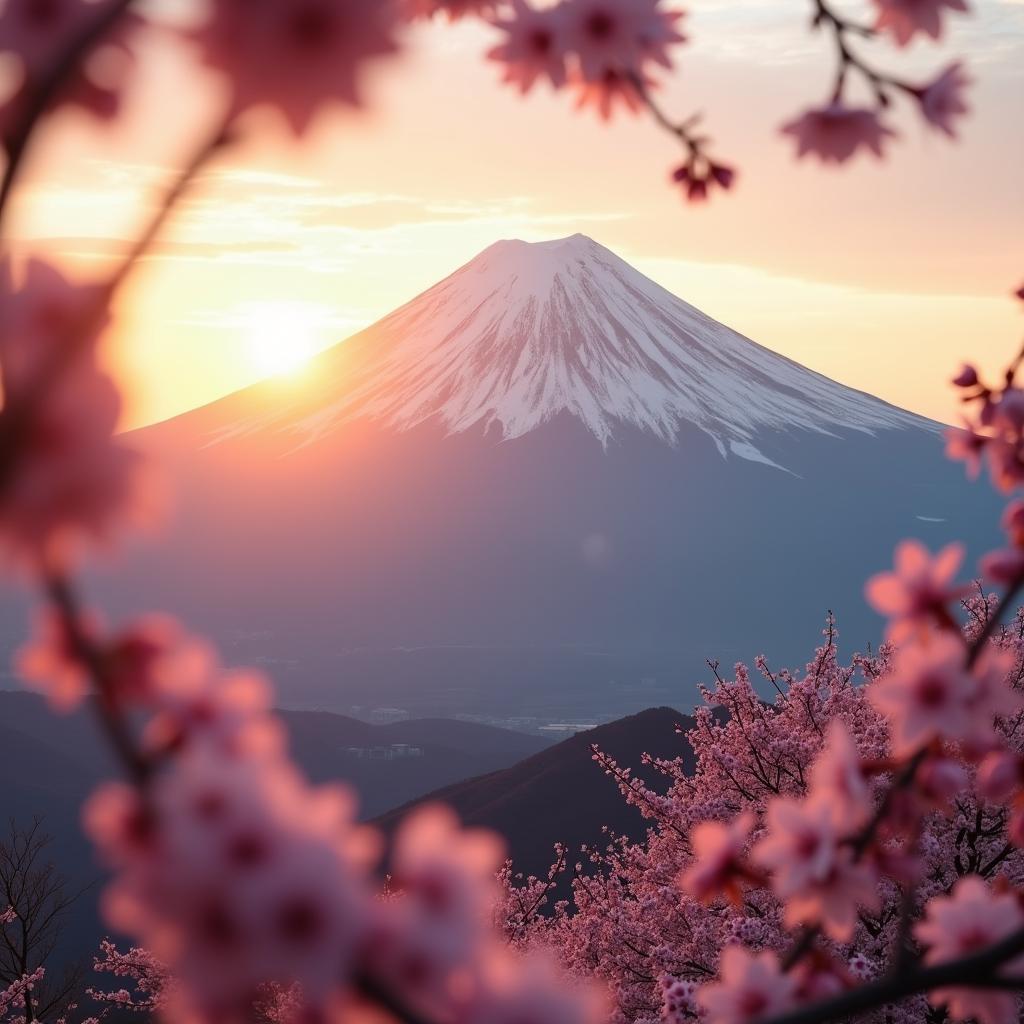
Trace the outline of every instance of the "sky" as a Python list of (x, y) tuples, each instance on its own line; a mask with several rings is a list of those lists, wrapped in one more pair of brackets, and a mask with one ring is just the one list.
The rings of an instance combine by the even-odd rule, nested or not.
[[(497, 69), (482, 57), (493, 36), (485, 26), (433, 26), (412, 32), (403, 58), (375, 67), (367, 78), (367, 109), (324, 113), (307, 139), (294, 143), (271, 114), (254, 122), (248, 138), (204, 173), (126, 289), (104, 357), (126, 391), (125, 428), (162, 419), (208, 402), (269, 374), (294, 372), (312, 351), (335, 343), (427, 288), (499, 238), (542, 240), (583, 231), (678, 295), (755, 340), (838, 380), (941, 420), (958, 415), (948, 379), (965, 356), (995, 370), (1017, 350), (1024, 320), (1010, 293), (1024, 281), (1024, 2), (989, 0), (955, 22), (943, 46), (918, 43), (905, 52), (878, 41), (864, 46), (877, 63), (921, 79), (955, 57), (968, 62), (973, 113), (956, 144), (923, 129), (905, 106), (891, 116), (901, 136), (885, 163), (868, 159), (835, 171), (796, 161), (777, 127), (807, 105), (825, 100), (832, 71), (826, 40), (809, 34), (801, 5), (767, 0), (695, 0), (685, 23), (690, 40), (658, 94), (662, 105), (681, 116), (701, 110), (719, 156), (739, 167), (738, 189), (700, 209), (685, 205), (666, 180), (679, 152), (647, 119), (618, 118), (608, 125), (573, 111), (570, 96), (540, 88), (524, 99), (499, 84)], [(177, 47), (160, 44), (140, 62), (140, 86), (118, 127), (101, 131), (70, 116), (54, 119), (33, 155), (15, 210), (15, 232), (23, 250), (58, 257), (76, 276), (98, 275), (123, 249), (173, 167), (215, 115), (222, 94)]]

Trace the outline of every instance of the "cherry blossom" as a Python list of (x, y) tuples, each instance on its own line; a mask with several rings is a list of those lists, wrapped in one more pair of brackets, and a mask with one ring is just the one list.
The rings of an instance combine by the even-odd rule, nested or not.
[(937, 633), (924, 645), (911, 645), (897, 652), (892, 671), (872, 688), (870, 698), (875, 706), (891, 720), (893, 753), (904, 757), (934, 738), (957, 740), (971, 735), (973, 724), (969, 719), (976, 683), (965, 663), (965, 652), (959, 637)]
[(414, 1003), (429, 1012), (452, 1013), (457, 999), (456, 976), (484, 950), (491, 925), (486, 910), (495, 893), (495, 876), (504, 854), (495, 835), (481, 830), (461, 832), (454, 814), (447, 808), (437, 805), (420, 808), (405, 820), (396, 836), (392, 859), (393, 878), (402, 896), (390, 902), (366, 948), (366, 962), (374, 975), (410, 993)]
[(367, 61), (398, 51), (393, 34), (396, 17), (394, 5), (380, 0), (216, 0), (210, 20), (192, 33), (206, 64), (227, 76), (231, 88), (233, 113), (240, 116), (254, 107), (271, 105), (281, 112), (295, 135), (305, 134), (318, 110), (330, 100), (353, 106), (361, 106), (360, 76)]
[[(156, 663), (179, 639), (179, 627), (170, 617), (155, 615), (144, 618), (105, 642), (101, 639), (100, 619), (95, 615), (82, 616), (78, 625), (99, 648), (107, 683), (107, 699), (120, 703), (133, 704), (143, 703), (153, 696), (152, 681)], [(90, 680), (66, 623), (61, 616), (47, 609), (37, 616), (35, 638), (19, 650), (14, 664), (18, 675), (32, 686), (45, 693), (56, 710), (66, 712), (78, 706), (89, 690)]]
[(950, 757), (939, 756), (928, 758), (918, 772), (916, 797), (925, 807), (946, 813), (951, 809), (954, 799), (960, 794), (966, 791), (969, 785), (968, 773), (962, 764)]
[(1001, 518), (1001, 525), (1012, 544), (1019, 548), (1024, 548), (1024, 501), (1018, 500), (1008, 504)]
[(563, 40), (564, 22), (564, 9), (560, 7), (535, 9), (523, 0), (514, 0), (509, 15), (494, 22), (495, 26), (505, 33), (505, 40), (488, 51), (489, 58), (502, 64), (504, 68), (504, 81), (517, 86), (522, 93), (529, 92), (539, 77), (546, 77), (555, 88), (565, 84), (567, 78), (565, 45)]
[(852, 938), (858, 907), (878, 908), (876, 877), (866, 865), (855, 863), (849, 850), (840, 846), (835, 811), (826, 795), (803, 802), (784, 797), (777, 798), (767, 805), (768, 835), (754, 847), (753, 858), (772, 872), (772, 887), (786, 905), (786, 921), (790, 926), (801, 923), (820, 924), (828, 934), (843, 942)]
[(676, 27), (681, 13), (661, 9), (661, 0), (569, 0), (565, 7), (564, 22), (567, 44), (576, 55), (582, 79), (589, 84), (605, 82), (610, 71), (624, 77), (643, 75), (648, 60), (667, 68), (672, 67), (668, 48), (685, 40)]
[(690, 837), (694, 858), (694, 863), (679, 875), (678, 884), (682, 890), (700, 901), (708, 902), (724, 892), (735, 902), (741, 901), (739, 880), (745, 871), (742, 866), (742, 856), (754, 823), (754, 816), (748, 812), (740, 815), (730, 823), (704, 822), (694, 828)]
[(831, 809), (825, 801), (805, 802), (786, 797), (778, 797), (769, 804), (766, 815), (768, 835), (756, 844), (752, 859), (772, 871), (773, 887), (782, 898), (788, 898), (827, 878), (837, 863), (839, 837)]
[[(955, 120), (967, 114), (969, 110), (963, 96), (964, 91), (971, 81), (964, 71), (962, 64), (954, 63), (947, 68), (934, 80), (918, 92), (921, 111), (925, 119), (932, 125), (952, 138), (956, 137), (954, 126)], [(957, 381), (970, 379), (962, 374)], [(972, 385), (960, 383), (959, 386), (966, 387)]]
[(1005, 750), (999, 750), (989, 753), (978, 767), (978, 784), (980, 793), (986, 798), (999, 802), (1005, 801), (1024, 781), (1024, 760), (1018, 755)]
[(0, 317), (5, 327), (0, 347), (5, 386), (5, 404), (0, 416), (10, 439), (19, 441), (17, 464), (0, 496), (0, 537), (17, 557), (56, 564), (77, 556), (87, 542), (107, 541), (116, 525), (152, 518), (151, 487), (143, 487), (141, 457), (115, 435), (121, 401), (112, 380), (96, 366), (95, 348), (106, 321), (103, 290), (92, 285), (74, 285), (48, 264), (33, 258), (17, 280), (9, 261), (0, 265)]
[[(134, 831), (117, 824), (106, 809), (116, 794), (103, 789), (86, 810), (87, 828), (120, 871), (104, 896), (105, 915), (112, 925), (135, 935), (188, 986), (180, 995), (202, 1019), (221, 1020), (243, 1015), (256, 988), (265, 983), (300, 984), (307, 1000), (316, 1005), (329, 998), (355, 955), (369, 910), (359, 884), (367, 853), (352, 820), (352, 800), (338, 790), (311, 790), (285, 769), (256, 771), (245, 760), (237, 764), (198, 750), (179, 758), (175, 772), (157, 782), (147, 815), (152, 821), (146, 842), (125, 842)], [(133, 818), (144, 811), (128, 808)]]
[(89, 690), (90, 682), (88, 671), (76, 655), (73, 642), (60, 616), (47, 610), (36, 616), (35, 637), (18, 651), (15, 661), (16, 672), (28, 685), (45, 693), (52, 707), (59, 712), (68, 712), (79, 706)]
[(722, 950), (719, 982), (701, 986), (696, 998), (704, 1010), (708, 1024), (750, 1024), (789, 1009), (794, 1002), (797, 982), (793, 977), (782, 972), (777, 957), (771, 952), (752, 953), (740, 947), (730, 946)]
[(870, 578), (865, 587), (866, 599), (877, 611), (890, 619), (886, 638), (898, 643), (917, 630), (929, 628), (937, 619), (940, 623), (949, 623), (948, 603), (968, 593), (969, 587), (952, 585), (964, 557), (964, 547), (959, 544), (950, 544), (933, 557), (923, 545), (913, 540), (905, 540), (896, 548), (894, 571), (881, 573)]
[(977, 370), (973, 365), (965, 363), (956, 377), (953, 378), (952, 383), (956, 386), (962, 388), (972, 388), (978, 385), (979, 381)]
[(823, 107), (811, 109), (782, 127), (781, 131), (797, 140), (797, 158), (810, 154), (817, 156), (824, 163), (842, 164), (852, 157), (860, 150), (865, 148), (879, 158), (884, 155), (883, 148), (887, 139), (895, 137), (896, 133), (882, 123), (877, 111), (866, 108), (849, 107), (837, 100)]
[(631, 77), (613, 68), (608, 68), (600, 78), (592, 79), (576, 76), (573, 80), (576, 86), (576, 109), (581, 110), (592, 107), (602, 120), (609, 120), (617, 110), (621, 109), (633, 114), (639, 114), (644, 110), (645, 105), (642, 94)]
[(879, 32), (888, 32), (899, 46), (905, 46), (919, 33), (938, 40), (942, 32), (944, 15), (950, 11), (963, 13), (969, 9), (965, 0), (872, 0), (879, 11), (875, 26)]
[(707, 160), (700, 162), (692, 158), (687, 163), (680, 166), (672, 173), (672, 180), (682, 187), (689, 201), (702, 201), (707, 198), (709, 190), (716, 187), (729, 191), (735, 181), (736, 173), (733, 168)]
[[(0, 106), (0, 137), (9, 138), (23, 115), (25, 106), (38, 83), (73, 40), (84, 31), (102, 12), (104, 4), (97, 0), (9, 0), (0, 11), (0, 52), (14, 55), (19, 63), (20, 79), (18, 86)], [(134, 41), (145, 21), (133, 11), (119, 20), (116, 30), (105, 38), (102, 46), (89, 62), (75, 72), (52, 106), (72, 105), (104, 120), (113, 119), (120, 111), (122, 94), (134, 63)], [(95, 74), (92, 66), (103, 62), (103, 75)]]
[(1009, 585), (1024, 575), (1024, 552), (1019, 548), (1007, 548), (988, 553), (980, 561), (979, 566), (983, 575), (988, 579), (1000, 584)]
[(851, 829), (862, 825), (872, 814), (872, 795), (868, 781), (864, 773), (860, 755), (849, 729), (839, 720), (833, 720), (829, 725), (823, 749), (810, 770), (810, 792), (820, 800), (821, 804), (829, 809), (836, 827)]
[(681, 1024), (695, 1015), (697, 1011), (697, 1004), (696, 1000), (697, 986), (692, 982), (671, 977), (666, 975), (661, 981), (663, 992), (662, 1018), (668, 1024)]
[(989, 440), (985, 435), (977, 432), (970, 428), (949, 428), (946, 432), (946, 454), (951, 460), (964, 461), (967, 465), (968, 476), (972, 479), (976, 479), (980, 472), (982, 461), (982, 457)]
[[(924, 919), (914, 927), (915, 936), (926, 948), (925, 963), (940, 964), (986, 948), (1024, 925), (1024, 912), (1017, 897), (1011, 893), (996, 894), (979, 876), (969, 876), (958, 880), (951, 895), (934, 897), (927, 905)], [(946, 1006), (951, 1016), (958, 1020), (976, 1019), (981, 1024), (1016, 1024), (1018, 996), (1012, 992), (957, 987), (937, 990), (929, 996), (935, 1006)]]
[(859, 912), (866, 910), (876, 914), (882, 902), (878, 892), (878, 877), (869, 865), (855, 861), (848, 848), (840, 849), (827, 875), (791, 893), (786, 901), (784, 919), (788, 927), (803, 924), (820, 926), (825, 934), (840, 942), (849, 942), (854, 936)]

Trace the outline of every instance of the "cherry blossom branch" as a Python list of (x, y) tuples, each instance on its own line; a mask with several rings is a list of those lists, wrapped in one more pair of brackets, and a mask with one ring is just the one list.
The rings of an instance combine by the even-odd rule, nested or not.
[(657, 125), (682, 143), (686, 152), (686, 161), (673, 172), (673, 179), (686, 187), (688, 200), (699, 201), (706, 198), (709, 187), (715, 185), (729, 190), (735, 178), (735, 171), (731, 168), (712, 160), (708, 153), (711, 136), (697, 134), (695, 130), (704, 115), (696, 113), (681, 121), (674, 121), (653, 98), (641, 75), (631, 70), (626, 77)]
[(986, 643), (991, 637), (1001, 621), (1004, 611), (1011, 606), (1024, 587), (1024, 569), (1009, 583), (997, 606), (988, 616), (981, 630), (968, 647), (967, 666), (972, 667), (982, 652)]
[(45, 590), (52, 605), (60, 617), (61, 624), (74, 656), (88, 672), (92, 681), (96, 698), (93, 704), (102, 728), (127, 775), (140, 790), (144, 792), (155, 765), (137, 749), (130, 730), (118, 709), (117, 701), (110, 682), (103, 652), (92, 640), (83, 626), (81, 607), (70, 580), (58, 572), (48, 572), (44, 578)]
[(217, 125), (197, 146), (163, 197), (154, 215), (137, 238), (108, 285), (111, 294), (120, 288), (132, 270), (152, 246), (175, 208), (188, 191), (203, 168), (223, 150), (235, 141), (232, 129), (232, 117), (230, 113), (220, 119)]
[(4, 140), (6, 144), (7, 161), (0, 184), (0, 226), (3, 221), (14, 184), (22, 166), (38, 123), (55, 97), (79, 69), (84, 61), (133, 4), (136, 0), (110, 0), (90, 24), (70, 42), (65, 50), (32, 90), (26, 107), (9, 139)]
[(982, 987), (1006, 987), (1006, 982), (1016, 983), (1017, 979), (999, 979), (992, 973), (1024, 952), (1024, 927), (979, 952), (955, 961), (929, 966), (909, 969), (905, 967), (882, 978), (852, 989), (838, 996), (808, 1005), (796, 1010), (765, 1019), (761, 1024), (823, 1024), (848, 1018), (853, 1015), (910, 997), (953, 986)]
[(872, 66), (851, 48), (848, 36), (856, 36), (866, 40), (878, 36), (875, 28), (855, 22), (838, 14), (827, 0), (812, 0), (815, 12), (812, 21), (812, 28), (826, 26), (832, 30), (838, 63), (832, 101), (837, 102), (841, 101), (849, 70), (853, 69), (860, 73), (870, 86), (880, 106), (887, 107), (890, 101), (885, 88), (894, 88), (918, 98), (920, 89), (888, 73), (880, 71)]

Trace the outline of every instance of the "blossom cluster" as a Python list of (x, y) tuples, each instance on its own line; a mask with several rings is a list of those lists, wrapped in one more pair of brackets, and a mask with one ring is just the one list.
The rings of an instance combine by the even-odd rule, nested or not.
[[(959, 714), (974, 721), (973, 729), (951, 722), (940, 702), (929, 719), (930, 698), (901, 661), (901, 651), (919, 641), (887, 642), (876, 655), (839, 663), (834, 625), (802, 675), (773, 671), (760, 659), (763, 680), (777, 690), (774, 703), (762, 699), (743, 665), (709, 691), (686, 738), (695, 759), (649, 761), (670, 783), (666, 793), (651, 787), (599, 750), (594, 758), (653, 825), (645, 842), (613, 841), (571, 868), (571, 899), (556, 903), (557, 890), (542, 880), (505, 879), (508, 929), (519, 944), (558, 950), (571, 970), (604, 978), (617, 999), (616, 1022), (684, 1022), (698, 1014), (710, 1024), (751, 1024), (848, 996), (868, 985), (889, 986), (897, 962), (905, 982), (917, 971), (956, 960), (1016, 934), (1024, 952), (1024, 910), (1018, 895), (1024, 879), (1018, 805), (1022, 759), (1024, 616), (985, 640), (988, 665), (976, 678), (1001, 666), (992, 688), (1001, 695), (997, 710), (970, 702)], [(927, 996), (957, 1018), (1004, 1024), (1017, 1020), (1017, 997), (1013, 992), (953, 985)], [(895, 989), (857, 1020), (909, 1024), (927, 1019), (924, 991)], [(972, 622), (989, 623), (992, 607), (986, 594), (964, 595)], [(539, 897), (551, 900), (524, 923), (520, 911)], [(957, 641), (964, 658), (977, 626)], [(914, 742), (905, 723), (925, 718)], [(1002, 968), (1012, 978), (1020, 973), (1009, 958)], [(896, 690), (909, 694), (906, 702), (890, 700)]]
[[(899, 47), (905, 47), (922, 35), (937, 41), (942, 36), (945, 16), (951, 11), (967, 12), (965, 0), (874, 0), (876, 15), (873, 24), (867, 27), (840, 13), (824, 0), (815, 0), (814, 26), (833, 35), (837, 66), (832, 94), (826, 103), (809, 109), (782, 127), (781, 131), (795, 139), (797, 158), (812, 154), (825, 164), (842, 164), (864, 150), (881, 159), (889, 142), (898, 136), (887, 120), (895, 94), (909, 98), (926, 126), (955, 140), (958, 120), (969, 112), (965, 94), (971, 80), (961, 61), (954, 61), (927, 82), (911, 82), (876, 68), (859, 55), (852, 39), (881, 35), (887, 36)], [(850, 98), (854, 78), (859, 78), (871, 102)]]
[[(362, 107), (367, 67), (404, 50), (407, 24), (442, 13), (452, 21), (472, 15), (490, 26), (498, 37), (486, 55), (502, 67), (503, 80), (525, 94), (540, 80), (573, 92), (577, 109), (593, 109), (605, 121), (617, 110), (646, 113), (684, 145), (685, 159), (670, 175), (689, 201), (703, 201), (712, 191), (732, 188), (736, 169), (709, 156), (710, 138), (697, 131), (699, 116), (675, 121), (653, 101), (659, 72), (672, 68), (671, 49), (687, 40), (679, 28), (685, 11), (668, 7), (660, 0), (370, 0), (210, 0), (203, 16), (181, 24), (131, 0), (9, 0), (0, 12), (0, 57), (7, 58), (15, 83), (0, 101), (0, 145), (10, 157), (3, 191), (6, 195), (39, 118), (71, 106), (108, 122), (121, 112), (150, 37), (171, 32), (185, 39), (199, 64), (223, 80), (228, 101), (216, 137), (223, 140), (255, 108), (276, 108), (295, 136), (304, 135), (325, 106)], [(925, 83), (912, 83), (873, 68), (856, 54), (850, 37), (885, 35), (902, 48), (920, 36), (940, 38), (947, 13), (967, 11), (965, 0), (873, 0), (874, 18), (870, 26), (847, 19), (822, 0), (812, 0), (815, 26), (833, 33), (838, 63), (835, 87), (828, 103), (811, 108), (781, 128), (796, 140), (798, 157), (811, 153), (826, 163), (842, 163), (864, 149), (880, 156), (896, 133), (885, 120), (894, 93), (911, 98), (927, 125), (953, 138), (958, 120), (968, 112), (964, 93), (971, 80), (958, 61)], [(860, 76), (874, 100), (871, 106), (848, 98), (850, 78)]]
[[(651, 761), (671, 783), (662, 795), (598, 750), (594, 757), (628, 800), (657, 824), (644, 844), (616, 841), (575, 867), (571, 900), (515, 926), (529, 941), (561, 950), (571, 968), (598, 972), (616, 992), (620, 1021), (691, 1019), (696, 1014), (709, 1024), (844, 1018), (856, 1010), (882, 1012), (884, 1021), (922, 1019), (928, 1003), (954, 1020), (1012, 1024), (1020, 1018), (1024, 973), (1024, 612), (1002, 628), (998, 618), (1024, 583), (1020, 502), (1013, 502), (1003, 520), (1012, 546), (982, 559), (983, 572), (1006, 587), (1001, 601), (957, 580), (965, 552), (957, 543), (933, 554), (915, 540), (899, 544), (892, 569), (873, 576), (865, 586), (868, 602), (887, 619), (886, 641), (876, 655), (838, 664), (834, 623), (803, 676), (772, 671), (762, 657), (757, 667), (776, 692), (774, 704), (762, 700), (741, 664), (731, 682), (719, 677), (687, 738), (697, 761), (689, 773), (683, 761)], [(1003, 471), (1003, 451), (1020, 445), (1021, 420), (1014, 416), (1016, 361), (998, 390), (984, 386), (970, 366), (955, 381), (982, 410), (970, 435), (989, 455), (995, 481), (1005, 489), (1022, 481)], [(545, 897), (551, 887), (507, 878), (506, 906), (533, 890)], [(952, 435), (954, 454), (966, 450), (962, 433)]]

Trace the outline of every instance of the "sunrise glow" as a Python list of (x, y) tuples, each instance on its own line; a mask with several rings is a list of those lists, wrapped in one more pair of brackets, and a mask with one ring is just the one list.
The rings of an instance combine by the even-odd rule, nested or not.
[(257, 302), (245, 307), (239, 314), (240, 329), (242, 333), (245, 355), (254, 371), (265, 376), (289, 376), (300, 372), (325, 341), (323, 315), (317, 307), (308, 304), (282, 301), (278, 302)]

